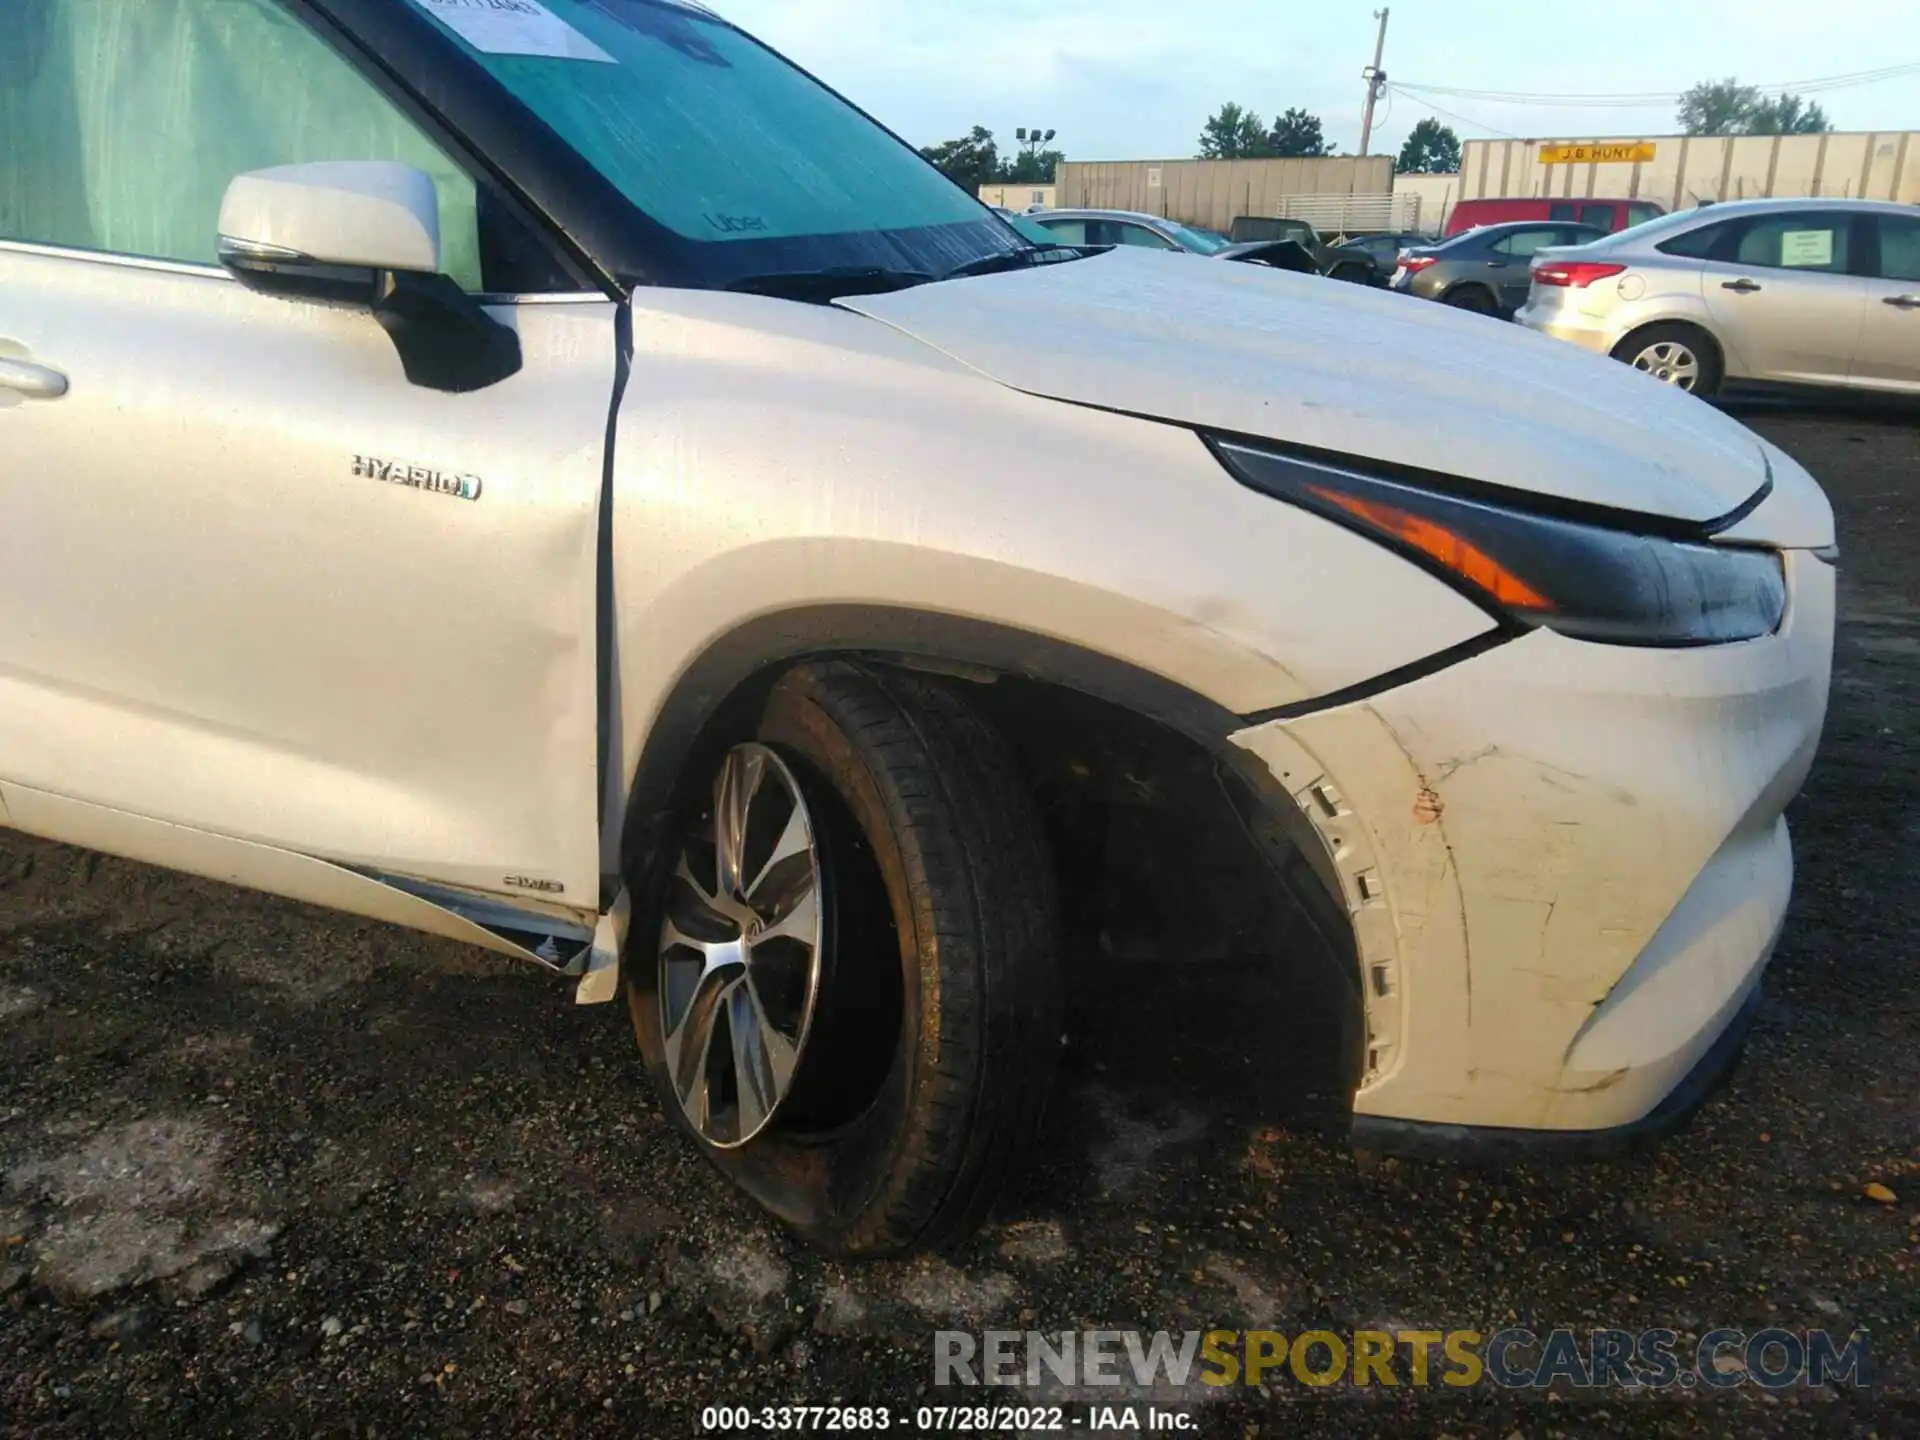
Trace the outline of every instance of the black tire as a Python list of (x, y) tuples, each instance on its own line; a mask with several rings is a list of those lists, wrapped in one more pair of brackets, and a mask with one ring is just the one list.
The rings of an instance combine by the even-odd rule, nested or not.
[[(1614, 358), (1701, 398), (1711, 397), (1719, 392), (1724, 378), (1724, 363), (1718, 345), (1708, 333), (1698, 327), (1681, 322), (1661, 322), (1641, 328), (1624, 337), (1611, 352)], [(1692, 358), (1694, 378), (1690, 383), (1677, 382), (1660, 373), (1658, 366), (1641, 360), (1661, 347), (1677, 347)]]
[(1370, 265), (1346, 264), (1336, 267), (1331, 273), (1331, 278), (1348, 283), (1371, 284), (1374, 272)]
[(1456, 287), (1444, 294), (1443, 303), (1451, 307), (1489, 316), (1497, 315), (1498, 308), (1494, 298), (1482, 287), (1474, 285)]
[(753, 735), (791, 769), (816, 820), (828, 917), (815, 1031), (799, 1055), (791, 1099), (755, 1137), (732, 1149), (707, 1142), (684, 1113), (667, 1075), (658, 998), (658, 916), (636, 925), (624, 972), (637, 1038), (662, 1104), (725, 1175), (809, 1242), (836, 1255), (875, 1255), (955, 1240), (978, 1224), (1039, 1125), (1060, 1044), (1056, 895), (1038, 813), (1011, 749), (953, 682), (885, 667), (831, 660), (791, 670), (773, 689)]

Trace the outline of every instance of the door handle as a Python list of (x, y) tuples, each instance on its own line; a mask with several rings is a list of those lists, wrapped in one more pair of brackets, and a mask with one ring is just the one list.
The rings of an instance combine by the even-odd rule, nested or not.
[(1721, 288), (1740, 293), (1752, 293), (1764, 288), (1752, 279), (1742, 278), (1734, 281), (1722, 282)]
[(64, 373), (47, 366), (23, 360), (0, 356), (0, 390), (11, 390), (33, 399), (56, 399), (68, 392), (68, 379)]
[(1920, 308), (1920, 294), (1906, 294), (1884, 298), (1883, 303), (1900, 308), (1907, 309)]

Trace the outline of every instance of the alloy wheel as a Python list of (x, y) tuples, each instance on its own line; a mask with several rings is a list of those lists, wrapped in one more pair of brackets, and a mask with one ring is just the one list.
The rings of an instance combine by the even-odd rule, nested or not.
[(819, 999), (823, 942), (823, 879), (812, 816), (794, 772), (768, 746), (746, 742), (729, 751), (716, 778), (709, 810), (691, 830), (675, 868), (660, 935), (658, 989), (666, 1065), (673, 1092), (688, 1121), (709, 1143), (724, 1149), (742, 1145), (766, 1128), (791, 1093)]
[(1700, 361), (1692, 350), (1679, 341), (1663, 340), (1647, 346), (1638, 353), (1631, 362), (1634, 368), (1652, 375), (1663, 382), (1688, 391), (1693, 390), (1700, 377)]

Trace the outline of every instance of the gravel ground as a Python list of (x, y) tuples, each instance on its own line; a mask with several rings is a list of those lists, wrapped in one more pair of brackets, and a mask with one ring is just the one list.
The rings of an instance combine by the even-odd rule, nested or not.
[(801, 1251), (733, 1195), (671, 1131), (644, 1086), (622, 1012), (576, 1008), (549, 980), (464, 948), (0, 831), (0, 1421), (28, 1436), (694, 1434), (704, 1403), (923, 1403), (930, 1395), (933, 1329), (1475, 1327), (1870, 1328), (1878, 1368), (1872, 1389), (1558, 1400), (1378, 1389), (1305, 1403), (1298, 1387), (1210, 1396), (1191, 1412), (1203, 1433), (1475, 1436), (1920, 1434), (1914, 1348), (1920, 1313), (1920, 1049), (1915, 1046), (1920, 640), (1920, 421), (1869, 414), (1758, 409), (1742, 416), (1805, 461), (1834, 496), (1845, 551), (1838, 670), (1823, 757), (1793, 814), (1800, 868), (1794, 910), (1742, 1068), (1682, 1139), (1626, 1163), (1486, 1172), (1407, 1162), (1360, 1168), (1288, 1098), (1286, 1012), (1252, 975), (1130, 970), (1077, 1012), (1047, 1153), (997, 1223), (957, 1255), (844, 1267)]

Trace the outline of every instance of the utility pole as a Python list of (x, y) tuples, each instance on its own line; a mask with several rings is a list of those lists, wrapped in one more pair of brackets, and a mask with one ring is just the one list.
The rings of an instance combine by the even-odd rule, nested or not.
[(1386, 72), (1381, 68), (1387, 27), (1390, 11), (1384, 8), (1374, 13), (1379, 22), (1375, 53), (1372, 65), (1363, 70), (1362, 77), (1367, 83), (1367, 92), (1363, 114), (1363, 121), (1358, 153), (1360, 157), (1366, 157), (1368, 153), (1376, 101), (1387, 80)]

